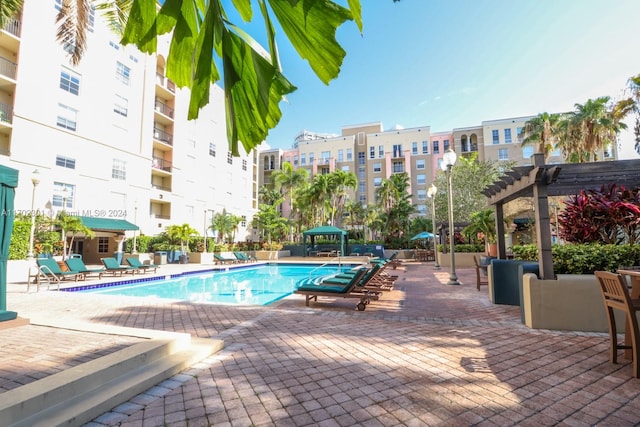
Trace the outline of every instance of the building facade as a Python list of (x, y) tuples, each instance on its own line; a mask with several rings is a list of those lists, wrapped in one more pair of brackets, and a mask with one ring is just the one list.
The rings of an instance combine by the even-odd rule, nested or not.
[[(209, 105), (201, 110), (197, 120), (187, 120), (189, 91), (175, 86), (165, 73), (169, 42), (166, 37), (159, 40), (157, 55), (143, 54), (134, 47), (119, 45), (119, 38), (108, 29), (98, 12), (93, 15), (85, 55), (77, 66), (70, 65), (68, 49), (57, 42), (55, 21), (60, 5), (60, 0), (25, 0), (22, 15), (8, 24), (0, 35), (0, 164), (19, 170), (20, 178), (15, 200), (16, 210), (26, 212), (35, 209), (53, 217), (61, 210), (85, 217), (100, 217), (106, 220), (125, 220), (139, 226), (139, 231), (126, 231), (127, 238), (134, 234), (157, 235), (170, 225), (187, 223), (204, 234), (214, 212), (225, 211), (245, 218), (236, 234), (238, 240), (252, 240), (250, 221), (257, 207), (257, 157), (255, 152), (234, 158), (228, 149), (223, 90), (212, 85)], [(76, 239), (79, 251), (90, 259), (117, 251), (123, 232), (98, 232), (94, 243)], [(34, 170), (38, 171), (38, 185), (34, 187), (31, 178)]]

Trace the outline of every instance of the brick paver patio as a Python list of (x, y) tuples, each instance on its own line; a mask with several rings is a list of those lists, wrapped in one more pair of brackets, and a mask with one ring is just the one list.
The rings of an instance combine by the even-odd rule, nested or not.
[[(31, 325), (0, 331), (1, 348), (0, 393), (134, 342), (136, 338), (86, 331), (93, 325), (109, 325), (186, 332), (195, 336), (225, 339), (225, 349), (92, 421), (91, 426), (276, 426), (349, 426), (502, 425), (631, 426), (640, 424), (640, 380), (632, 378), (630, 361), (615, 366), (608, 362), (608, 336), (604, 334), (530, 330), (521, 324), (519, 308), (490, 304), (485, 286), (479, 293), (475, 287), (475, 271), (466, 268), (458, 271), (462, 286), (447, 286), (448, 270), (434, 272), (432, 263), (408, 263), (396, 272), (400, 276), (395, 288), (363, 312), (355, 311), (355, 299), (321, 300), (307, 309), (301, 296), (294, 295), (270, 307), (237, 307), (54, 292), (24, 293), (24, 287), (12, 286), (8, 295), (8, 308), (33, 321)], [(63, 325), (82, 325), (82, 332)]]

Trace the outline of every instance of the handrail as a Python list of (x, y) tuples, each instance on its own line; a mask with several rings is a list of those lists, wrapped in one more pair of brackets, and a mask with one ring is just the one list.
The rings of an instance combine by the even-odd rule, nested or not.
[[(48, 266), (44, 265), (40, 266), (38, 266), (38, 270), (43, 274), (43, 276), (47, 281), (49, 287), (51, 286), (51, 282), (50, 277), (51, 276), (56, 279), (57, 289), (58, 291), (60, 288), (60, 279)], [(37, 286), (37, 291), (39, 291), (40, 283), (38, 279)], [(44, 270), (49, 270), (47, 274), (47, 271)]]
[(338, 256), (331, 259), (319, 266), (313, 269), (309, 272), (309, 277), (311, 277), (312, 273), (315, 271), (328, 265), (328, 264), (337, 260), (338, 262), (338, 267), (341, 268), (342, 268), (342, 258), (344, 258), (340, 255), (338, 255)]

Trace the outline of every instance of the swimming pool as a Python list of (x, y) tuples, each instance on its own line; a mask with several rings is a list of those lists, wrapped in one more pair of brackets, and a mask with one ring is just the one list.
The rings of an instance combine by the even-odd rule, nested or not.
[(166, 299), (217, 304), (256, 305), (267, 305), (290, 295), (295, 289), (298, 281), (312, 277), (332, 275), (353, 268), (354, 265), (333, 265), (319, 266), (315, 264), (266, 264), (234, 269), (209, 271), (204, 273), (182, 274), (169, 278), (130, 280), (125, 284), (103, 284), (81, 287), (67, 288), (65, 291)]

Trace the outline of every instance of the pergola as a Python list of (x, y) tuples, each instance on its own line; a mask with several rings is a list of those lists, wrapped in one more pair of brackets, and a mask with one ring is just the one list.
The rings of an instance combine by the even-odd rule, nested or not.
[(311, 229), (307, 230), (303, 232), (303, 252), (305, 257), (307, 254), (307, 237), (310, 237), (312, 247), (315, 243), (315, 237), (320, 235), (325, 236), (339, 236), (340, 242), (341, 254), (344, 255), (345, 253), (346, 246), (348, 243), (348, 232), (339, 228), (332, 226), (321, 226)]
[(532, 156), (532, 165), (516, 167), (484, 190), (483, 192), (489, 199), (489, 203), (496, 207), (496, 227), (498, 239), (498, 257), (502, 259), (506, 258), (504, 215), (504, 204), (522, 197), (532, 197), (535, 211), (535, 224), (538, 241), (539, 272), (543, 279), (554, 279), (554, 273), (551, 249), (552, 242), (549, 213), (548, 196), (560, 196), (575, 195), (584, 190), (599, 190), (603, 185), (607, 186), (612, 184), (623, 185), (628, 188), (634, 188), (640, 185), (640, 160), (624, 160), (570, 164), (559, 164), (545, 165), (543, 154), (537, 153)]

